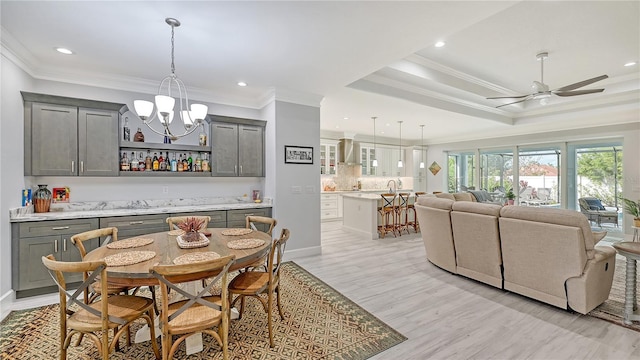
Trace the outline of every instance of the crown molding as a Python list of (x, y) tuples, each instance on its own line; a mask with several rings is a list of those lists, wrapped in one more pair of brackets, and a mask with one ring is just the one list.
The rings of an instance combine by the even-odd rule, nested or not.
[(272, 87), (259, 99), (260, 109), (275, 101), (279, 101), (314, 107), (320, 107), (324, 96), (316, 94), (292, 90), (289, 89)]

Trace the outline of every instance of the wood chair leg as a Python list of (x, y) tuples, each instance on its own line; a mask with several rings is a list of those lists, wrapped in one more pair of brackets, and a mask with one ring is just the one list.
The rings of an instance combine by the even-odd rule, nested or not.
[(279, 286), (275, 288), (276, 294), (276, 298), (278, 310), (281, 318), (281, 320), (285, 320), (281, 305), (280, 299), (280, 295)]
[(268, 304), (267, 308), (268, 326), (270, 345), (271, 348), (275, 347), (274, 346), (274, 340), (273, 331), (272, 326), (273, 328), (272, 321), (272, 315), (273, 293), (270, 291), (268, 294)]

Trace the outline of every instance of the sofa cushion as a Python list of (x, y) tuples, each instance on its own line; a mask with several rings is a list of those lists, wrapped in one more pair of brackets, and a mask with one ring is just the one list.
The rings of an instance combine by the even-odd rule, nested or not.
[(476, 200), (471, 193), (463, 192), (459, 192), (457, 193), (453, 193), (453, 194), (455, 201), (473, 202), (477, 201)]
[(482, 203), (474, 202), (463, 202), (455, 202), (452, 207), (453, 211), (475, 213), (492, 216), (499, 217), (502, 206), (495, 204)]
[(589, 209), (594, 210), (602, 210), (600, 211), (606, 210), (606, 209), (599, 199), (595, 198), (584, 198), (584, 201), (589, 205)]
[(450, 199), (434, 197), (424, 197), (420, 196), (417, 203), (419, 205), (445, 210), (451, 210), (453, 205), (454, 201)]
[(594, 255), (594, 246), (596, 242), (587, 218), (582, 214), (573, 210), (549, 208), (513, 206), (504, 206), (500, 212), (500, 216), (506, 218), (512, 218), (545, 223), (577, 227), (581, 230), (588, 259), (592, 259)]
[(435, 197), (439, 198), (448, 199), (454, 201), (456, 200), (453, 194), (449, 193), (439, 193), (435, 195), (437, 196)]

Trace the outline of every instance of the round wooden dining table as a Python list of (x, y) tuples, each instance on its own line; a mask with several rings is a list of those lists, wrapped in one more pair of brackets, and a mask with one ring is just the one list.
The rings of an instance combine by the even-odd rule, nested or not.
[[(155, 251), (155, 256), (147, 261), (125, 266), (107, 266), (107, 279), (110, 284), (134, 287), (158, 285), (158, 280), (150, 274), (149, 270), (156, 265), (174, 265), (173, 260), (182, 255), (197, 252), (216, 252), (222, 257), (235, 254), (235, 263), (230, 267), (230, 271), (241, 269), (255, 263), (269, 253), (272, 237), (266, 233), (254, 230), (250, 233), (245, 235), (222, 235), (223, 228), (210, 228), (202, 232), (212, 234), (207, 238), (211, 241), (208, 246), (190, 249), (183, 249), (179, 247), (175, 235), (169, 235), (169, 231), (148, 234), (137, 236), (137, 238), (148, 238), (153, 239), (152, 243), (140, 247), (121, 249), (111, 249), (106, 246), (102, 246), (90, 252), (85, 256), (84, 261), (101, 261), (107, 256), (114, 254), (131, 251)], [(227, 248), (227, 242), (239, 239), (260, 239), (266, 242), (262, 245), (254, 248), (239, 250)], [(180, 281), (197, 280), (186, 277)]]

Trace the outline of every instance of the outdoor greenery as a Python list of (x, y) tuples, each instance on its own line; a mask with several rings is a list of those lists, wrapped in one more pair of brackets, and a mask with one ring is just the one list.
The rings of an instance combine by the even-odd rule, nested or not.
[[(598, 198), (605, 204), (612, 206), (617, 206), (616, 181), (617, 176), (617, 182), (618, 193), (622, 193), (622, 151), (613, 152), (611, 147), (604, 149), (588, 149), (591, 150), (603, 150), (590, 152), (578, 153), (577, 160), (578, 186), (578, 197), (585, 197), (590, 196)], [(614, 155), (617, 156), (617, 169), (615, 159)]]

